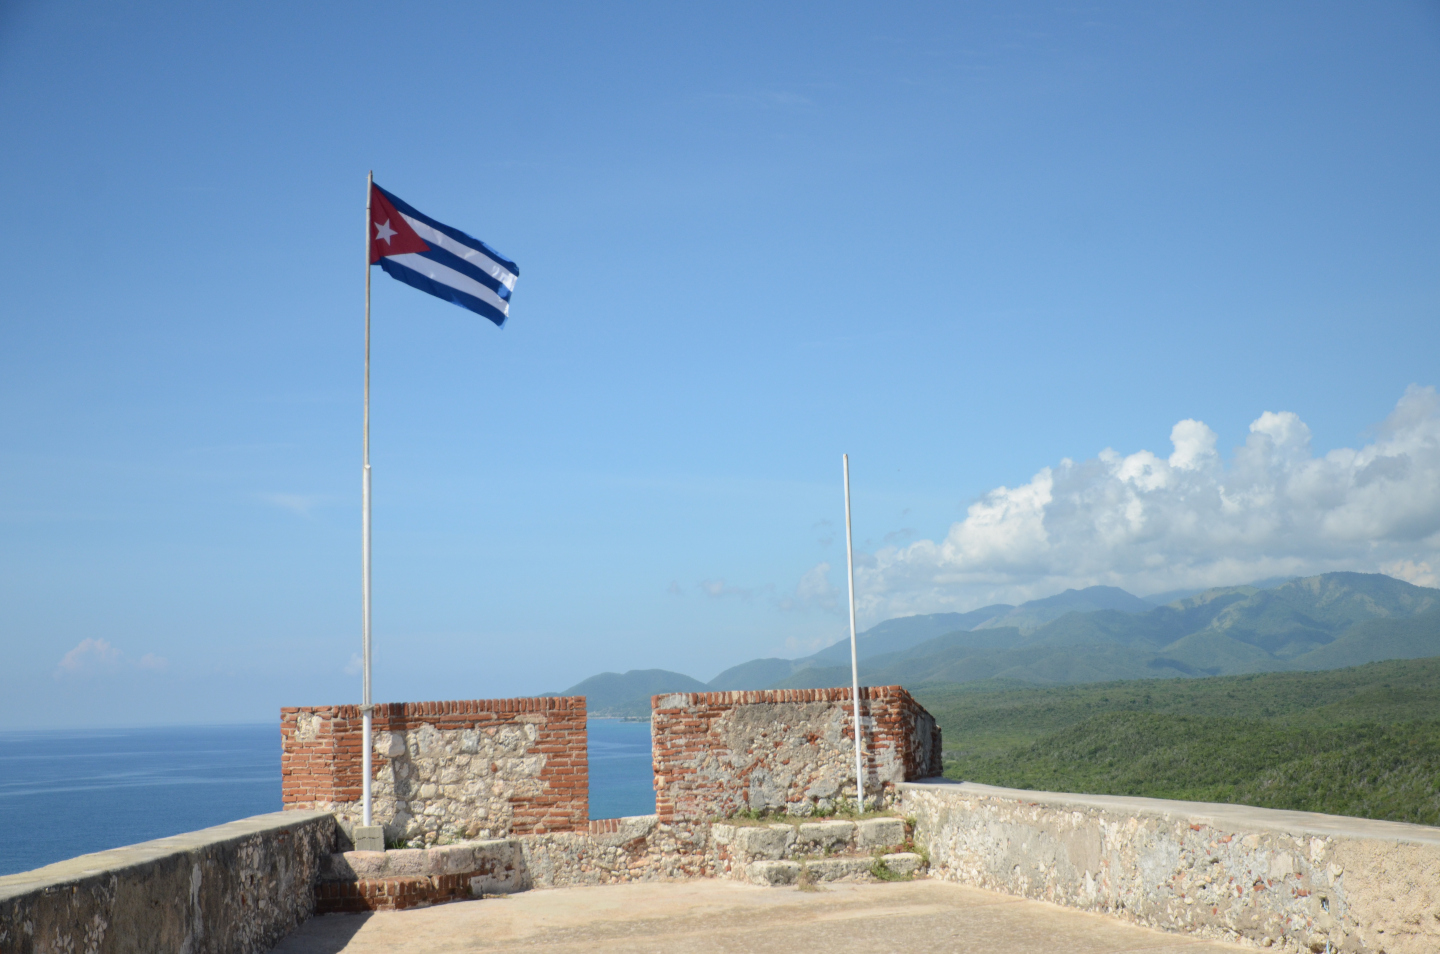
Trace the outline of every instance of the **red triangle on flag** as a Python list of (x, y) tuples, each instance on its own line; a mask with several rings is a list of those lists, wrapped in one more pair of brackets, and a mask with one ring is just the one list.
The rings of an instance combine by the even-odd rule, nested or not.
[(370, 208), (371, 220), (370, 253), (370, 263), (373, 264), (383, 257), (400, 254), (428, 251), (430, 247), (424, 242), (402, 215), (398, 213), (379, 188), (372, 185)]

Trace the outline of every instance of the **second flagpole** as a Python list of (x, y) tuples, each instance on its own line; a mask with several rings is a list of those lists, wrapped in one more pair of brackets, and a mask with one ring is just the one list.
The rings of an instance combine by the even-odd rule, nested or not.
[(860, 695), (856, 633), (855, 595), (853, 563), (853, 549), (851, 525), (850, 489), (848, 454), (842, 454), (843, 462), (847, 556), (847, 567), (849, 587), (849, 613), (852, 668), (852, 690), (857, 796), (857, 812), (863, 814), (865, 808)]
[(370, 454), (370, 324), (372, 219), (373, 171), (367, 174), (365, 240), (365, 327), (362, 497), (362, 627), (363, 683), (361, 708), (363, 725), (362, 752), (362, 826), (372, 827), (372, 744), (371, 649), (371, 477)]

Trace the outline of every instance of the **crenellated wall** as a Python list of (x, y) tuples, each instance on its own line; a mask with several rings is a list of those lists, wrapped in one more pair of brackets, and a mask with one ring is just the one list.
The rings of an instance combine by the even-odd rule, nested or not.
[[(588, 761), (584, 696), (380, 704), (373, 711), (372, 809), (376, 823), (384, 826), (387, 839), (428, 846), (442, 841), (588, 829)], [(285, 807), (331, 811), (347, 831), (359, 823), (362, 774), (362, 718), (357, 706), (282, 708), (282, 801)]]
[[(829, 811), (839, 799), (854, 800), (855, 786), (852, 692), (849, 688), (660, 694), (652, 699), (652, 730), (657, 812), (662, 821), (724, 818), (743, 810), (778, 811), (800, 816)], [(900, 686), (861, 687), (861, 723), (864, 747), (867, 797), (883, 796), (896, 783), (941, 774), (940, 731), (933, 717)]]

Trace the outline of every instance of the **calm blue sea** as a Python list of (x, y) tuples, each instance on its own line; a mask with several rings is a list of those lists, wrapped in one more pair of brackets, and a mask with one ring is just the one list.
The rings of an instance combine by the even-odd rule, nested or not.
[[(280, 751), (278, 727), (274, 723), (261, 725), (74, 731), (0, 732), (0, 818), (5, 819), (0, 840), (0, 875), (28, 870), (78, 855), (204, 828), (280, 808)], [(589, 724), (591, 818), (620, 817), (654, 812), (649, 724), (593, 719)]]

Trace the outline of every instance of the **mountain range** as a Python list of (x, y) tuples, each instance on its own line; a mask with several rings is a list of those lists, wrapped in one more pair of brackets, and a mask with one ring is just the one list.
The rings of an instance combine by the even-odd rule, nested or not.
[[(1012, 606), (999, 603), (967, 613), (943, 613), (889, 619), (856, 636), (856, 650), (862, 684), (919, 686), (982, 681), (1015, 684), (1085, 683), (1125, 679), (1210, 676), (1281, 670), (1322, 670), (1386, 659), (1440, 656), (1440, 590), (1412, 585), (1381, 574), (1331, 573), (1320, 576), (1190, 592), (1159, 605), (1114, 587), (1094, 586)], [(597, 674), (562, 693), (588, 696), (591, 715), (648, 718), (650, 696), (659, 692), (848, 686), (851, 681), (848, 638), (801, 659), (760, 658), (731, 667), (706, 683), (685, 675), (658, 669)]]

